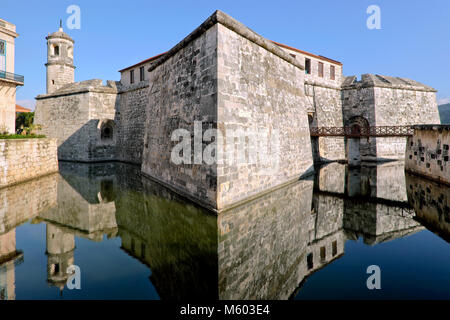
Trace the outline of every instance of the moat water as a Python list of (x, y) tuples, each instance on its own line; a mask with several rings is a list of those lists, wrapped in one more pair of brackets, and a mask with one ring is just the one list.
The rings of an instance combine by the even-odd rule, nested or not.
[[(210, 213), (140, 175), (138, 167), (121, 163), (81, 164), (60, 162), (60, 173), (0, 190), (0, 299), (161, 299), (165, 300), (266, 299), (450, 299), (450, 188), (405, 173), (402, 162), (365, 165), (351, 170), (343, 164), (332, 163), (317, 169), (315, 175), (218, 215)], [(367, 268), (372, 265), (380, 266), (380, 289), (369, 290), (366, 283), (368, 278)], [(67, 268), (71, 265), (79, 266), (81, 289), (69, 289)]]

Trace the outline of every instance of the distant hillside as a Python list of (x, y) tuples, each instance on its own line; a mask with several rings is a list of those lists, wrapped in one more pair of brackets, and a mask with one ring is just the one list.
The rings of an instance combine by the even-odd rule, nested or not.
[(440, 115), (441, 120), (441, 124), (450, 124), (450, 103), (442, 105), (438, 106)]

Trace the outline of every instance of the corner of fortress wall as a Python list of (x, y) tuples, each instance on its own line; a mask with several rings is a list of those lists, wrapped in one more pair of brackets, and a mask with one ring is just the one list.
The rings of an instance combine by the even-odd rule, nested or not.
[(418, 125), (414, 127), (414, 135), (408, 138), (406, 150), (405, 169), (410, 172), (426, 177), (426, 178), (450, 185), (450, 125)]
[[(232, 18), (218, 11), (168, 53), (157, 65), (153, 66), (149, 81), (149, 101), (146, 119), (142, 172), (174, 189), (197, 202), (215, 210), (220, 210), (297, 179), (313, 170), (313, 163), (303, 83), (304, 67), (278, 47), (250, 30)], [(279, 145), (268, 149), (271, 162), (257, 161), (249, 165), (232, 161), (225, 150), (233, 149), (236, 140), (224, 139), (222, 143), (215, 143), (218, 161), (212, 164), (175, 164), (171, 159), (171, 151), (176, 143), (169, 139), (174, 131), (181, 128), (194, 133), (194, 121), (202, 121), (203, 133), (209, 128), (219, 129), (224, 137), (231, 132), (258, 132), (268, 128), (266, 142), (275, 140)], [(253, 145), (244, 144), (238, 147), (244, 149), (246, 154), (252, 152)]]

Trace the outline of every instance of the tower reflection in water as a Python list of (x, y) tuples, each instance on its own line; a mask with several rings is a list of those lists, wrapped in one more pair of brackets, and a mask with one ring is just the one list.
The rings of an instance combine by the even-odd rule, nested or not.
[[(190, 299), (287, 299), (296, 295), (310, 275), (343, 256), (346, 241), (361, 238), (366, 244), (375, 245), (423, 230), (425, 225), (443, 238), (449, 237), (449, 190), (422, 179), (405, 175), (402, 163), (392, 162), (353, 169), (338, 163), (332, 163), (317, 169), (316, 174), (224, 212), (216, 216), (198, 207), (148, 179), (140, 176), (138, 167), (119, 163), (91, 164), (60, 163), (60, 173), (8, 188), (0, 189), (0, 299), (22, 298), (16, 295), (16, 287), (26, 287), (28, 283), (15, 281), (15, 272), (32, 273), (31, 266), (19, 265), (32, 252), (16, 249), (16, 229), (29, 220), (35, 225), (46, 224), (46, 264), (47, 268), (46, 281), (48, 285), (63, 290), (69, 276), (67, 267), (77, 263), (77, 239), (100, 244), (100, 251), (92, 254), (104, 256), (103, 270), (119, 271), (129, 267), (111, 261), (122, 261), (120, 257), (101, 249), (106, 239), (120, 239), (120, 255), (127, 255), (147, 267), (149, 278), (138, 281), (150, 281), (161, 299), (175, 300)], [(85, 285), (78, 298), (103, 298), (98, 292), (102, 282), (88, 277), (83, 279)], [(130, 293), (120, 288), (129, 280), (116, 279), (117, 297), (126, 298)], [(99, 267), (89, 260), (83, 262), (82, 271)], [(89, 286), (91, 280), (96, 286)], [(40, 298), (39, 291), (34, 298)]]

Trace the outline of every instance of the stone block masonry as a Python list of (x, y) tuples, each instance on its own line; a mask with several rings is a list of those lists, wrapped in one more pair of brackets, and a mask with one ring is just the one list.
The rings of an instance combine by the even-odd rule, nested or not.
[[(35, 218), (41, 213), (46, 211), (53, 207), (57, 204), (57, 182), (58, 174), (54, 173), (22, 183), (0, 189), (0, 235), (7, 233), (26, 221)], [(0, 246), (5, 244), (0, 242)]]
[(414, 126), (415, 132), (413, 136), (408, 138), (405, 163), (405, 169), (408, 171), (442, 183), (450, 184), (450, 164), (449, 160), (450, 138), (450, 125), (418, 125)]
[(56, 139), (8, 139), (4, 140), (0, 140), (0, 188), (5, 186), (14, 184), (58, 171), (57, 148)]
[[(114, 121), (117, 96), (117, 89), (115, 81), (108, 81), (106, 86), (102, 85), (102, 80), (94, 79), (75, 83), (67, 84), (51, 94), (39, 95), (36, 102), (35, 123), (43, 126), (42, 133), (49, 137), (57, 139), (58, 147), (58, 160), (87, 162), (115, 160), (115, 143), (116, 137)], [(105, 129), (110, 131), (105, 135)]]
[[(142, 171), (146, 175), (162, 182), (195, 201), (213, 210), (220, 210), (297, 179), (313, 170), (313, 164), (303, 84), (304, 66), (280, 48), (222, 12), (217, 11), (198, 28), (150, 67), (149, 84), (149, 102), (147, 106)], [(193, 135), (195, 121), (202, 121), (204, 131), (208, 129), (218, 129), (225, 138), (220, 144), (215, 141), (217, 160), (214, 164), (175, 164), (171, 159), (171, 151), (178, 142), (171, 141), (172, 133), (178, 129), (185, 129)], [(239, 143), (227, 137), (229, 132), (258, 132), (260, 128), (268, 131), (267, 141), (272, 141), (279, 132), (278, 149), (270, 149), (268, 156), (279, 160), (276, 164), (231, 162), (224, 150), (231, 146), (248, 155), (254, 146)], [(210, 143), (201, 141), (202, 149)]]
[[(360, 127), (375, 126), (404, 126), (440, 123), (436, 99), (436, 90), (428, 86), (410, 79), (370, 74), (363, 74), (359, 82), (355, 76), (345, 78), (342, 84), (342, 108), (344, 125), (352, 127), (356, 125)], [(360, 139), (358, 144), (361, 161), (375, 161), (381, 159), (404, 159), (406, 146), (406, 137), (372, 137)], [(353, 159), (355, 154), (350, 147), (346, 158)], [(352, 139), (347, 139), (348, 146)]]
[(149, 85), (148, 81), (143, 81), (136, 84), (130, 85), (122, 85), (119, 90), (117, 99), (118, 99), (115, 121), (117, 125), (116, 152), (116, 156), (117, 160), (141, 165), (144, 146), (144, 139), (146, 112), (146, 107), (148, 103), (148, 91)]

